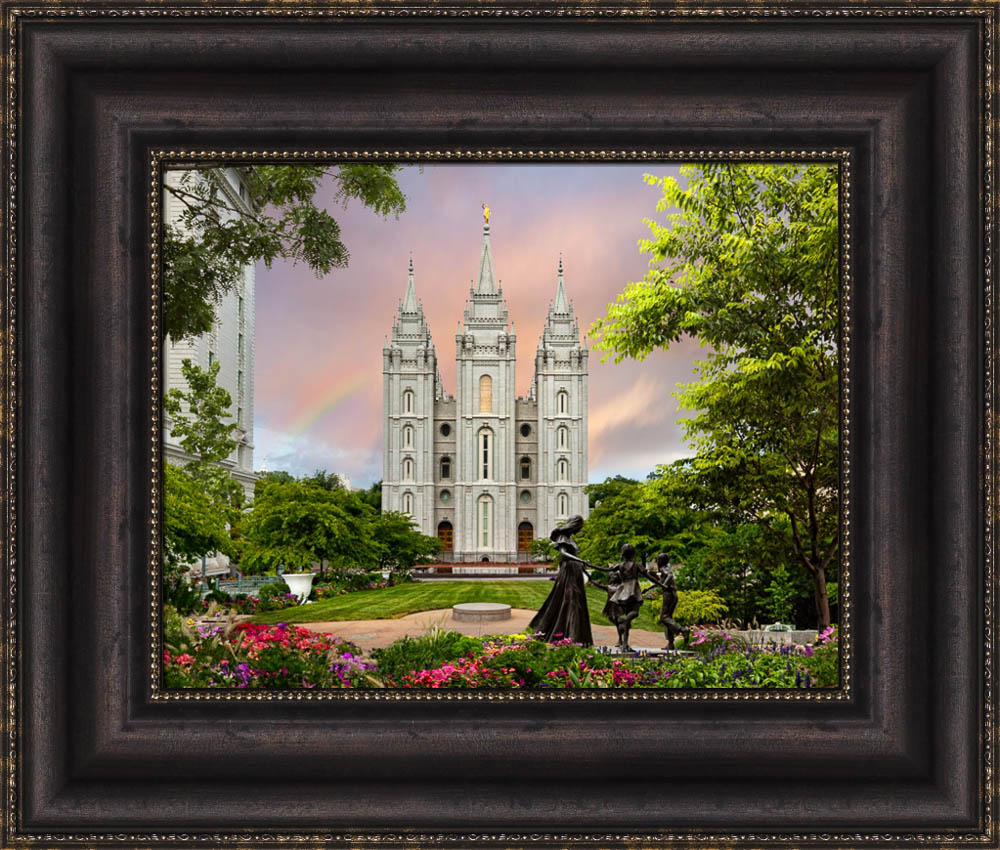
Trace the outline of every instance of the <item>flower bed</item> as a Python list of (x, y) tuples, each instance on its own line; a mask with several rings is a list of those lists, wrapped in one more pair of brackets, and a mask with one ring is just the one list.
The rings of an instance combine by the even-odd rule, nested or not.
[(284, 625), (266, 626), (233, 622), (231, 617), (198, 625), (191, 619), (184, 621), (168, 612), (165, 621), (163, 661), (165, 684), (169, 688), (344, 688), (380, 686), (380, 682), (372, 675), (373, 665), (362, 658), (358, 647), (332, 635), (314, 633), (304, 628)]
[(474, 651), (431, 668), (415, 669), (401, 675), (383, 677), (387, 686), (409, 688), (790, 688), (835, 687), (838, 680), (838, 648), (832, 629), (817, 646), (778, 645), (748, 646), (725, 635), (707, 635), (700, 641), (696, 632), (691, 645), (708, 647), (696, 656), (647, 656), (616, 658), (566, 640), (546, 644), (525, 635), (485, 638), (480, 652)]
[(421, 638), (405, 638), (365, 659), (356, 646), (334, 636), (283, 624), (275, 626), (235, 623), (231, 616), (200, 624), (168, 614), (165, 620), (164, 653), (165, 684), (169, 688), (362, 688), (366, 687), (535, 689), (576, 688), (797, 688), (835, 687), (838, 681), (839, 653), (835, 629), (821, 633), (814, 646), (778, 645), (751, 646), (728, 639), (724, 634), (693, 632), (692, 647), (701, 651), (695, 656), (666, 656), (614, 657), (567, 640), (545, 643), (526, 635), (471, 638), (438, 629)]

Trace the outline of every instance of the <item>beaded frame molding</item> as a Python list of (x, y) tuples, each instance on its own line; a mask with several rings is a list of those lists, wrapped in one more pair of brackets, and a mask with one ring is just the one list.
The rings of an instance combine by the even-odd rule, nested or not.
[[(4, 23), (4, 218), (2, 328), (3, 620), (3, 847), (192, 846), (569, 846), (997, 846), (996, 709), (996, 307), (993, 283), (996, 192), (995, 48), (1000, 8), (992, 3), (754, 6), (699, 3), (544, 7), (529, 2), (213, 3), (0, 2)], [(411, 693), (375, 690), (303, 692), (169, 691), (161, 687), (159, 602), (161, 405), (159, 307), (161, 182), (164, 170), (187, 163), (288, 161), (525, 162), (695, 162), (709, 160), (834, 161), (841, 170), (841, 538), (844, 559), (841, 687), (831, 692), (714, 691)], [(426, 123), (446, 127), (428, 144), (413, 143), (311, 144), (324, 133), (307, 114), (298, 129), (244, 127), (259, 140), (242, 144), (224, 109), (163, 120), (120, 80), (171, 71), (141, 91), (147, 98), (192, 85), (188, 74), (224, 69), (229, 39), (264, 44), (275, 26), (298, 47), (309, 48), (318, 31), (357, 38), (359, 62), (391, 61), (372, 44), (385, 33), (403, 53), (431, 34), (427, 79), (469, 73), (481, 55), (511, 62), (519, 49), (541, 69), (566, 67), (578, 39), (614, 72), (616, 26), (644, 40), (663, 35), (686, 58), (698, 53), (685, 39), (693, 26), (756, 42), (774, 22), (788, 25), (790, 51), (768, 40), (775, 90), (803, 32), (835, 37), (852, 23), (887, 37), (887, 79), (901, 88), (932, 68), (897, 112), (858, 126), (874, 135), (928, 107), (929, 140), (898, 156), (929, 159), (948, 176), (943, 149), (977, 165), (978, 189), (972, 231), (955, 233), (955, 256), (976, 246), (976, 296), (940, 295), (917, 283), (881, 299), (876, 286), (893, 262), (919, 276), (918, 262), (875, 254), (868, 231), (921, 205), (907, 186), (899, 209), (873, 189), (872, 146), (821, 142), (830, 127), (819, 113), (808, 143), (769, 145), (748, 128), (745, 143), (703, 119), (704, 144), (662, 143), (637, 118), (636, 145), (549, 144), (528, 108), (488, 145), (445, 143), (465, 130), (446, 108), (427, 107)], [(956, 723), (976, 711), (978, 733), (955, 766), (939, 734), (947, 695), (899, 693), (897, 706), (878, 689), (875, 657), (860, 637), (886, 636), (893, 606), (967, 657), (956, 617), (932, 606), (954, 598), (976, 605), (976, 674), (949, 676), (919, 630), (902, 638), (896, 682), (911, 682), (921, 663), (955, 687)], [(955, 588), (926, 564), (925, 587), (901, 589), (866, 576), (858, 553), (895, 569), (872, 528), (872, 517), (888, 518), (896, 540), (918, 539), (920, 519), (895, 518), (876, 480), (900, 475), (915, 490), (942, 481), (918, 506), (952, 517), (963, 480), (977, 515), (950, 527), (932, 553), (956, 558)], [(673, 746), (649, 750), (664, 764), (618, 765), (603, 738), (614, 721), (638, 736), (675, 735), (693, 747), (701, 736), (733, 779), (716, 781)], [(973, 79), (975, 126), (965, 135), (940, 117), (939, 90)], [(821, 770), (795, 761), (811, 755), (865, 721), (873, 732)], [(543, 40), (546, 25), (568, 27), (568, 41), (545, 55), (503, 41), (509, 31)], [(113, 143), (128, 152), (94, 179), (76, 169)], [(89, 622), (58, 601), (74, 591), (98, 609), (109, 592), (105, 619)], [(941, 279), (952, 260), (928, 213), (927, 237), (937, 248), (925, 261)], [(901, 423), (925, 415), (929, 431), (900, 431), (900, 446), (882, 441), (883, 422)], [(190, 68), (173, 67), (165, 56), (185, 39), (205, 45)], [(630, 805), (602, 806), (580, 774), (601, 787), (617, 781)], [(977, 403), (955, 414), (944, 386), (971, 387), (973, 369)], [(802, 788), (818, 778), (833, 808), (821, 817)], [(763, 741), (758, 749), (734, 741), (731, 759), (712, 736), (722, 730)], [(860, 101), (872, 65), (862, 67), (838, 97)], [(891, 52), (897, 25), (907, 26), (915, 60)], [(243, 781), (250, 770), (275, 774), (270, 796)], [(920, 479), (906, 464), (928, 451), (942, 455)], [(868, 399), (864, 365), (874, 362), (884, 397)], [(612, 128), (614, 121), (571, 106), (572, 119)], [(112, 239), (92, 229), (103, 213), (120, 227)], [(74, 192), (51, 181), (54, 166), (71, 170)], [(290, 765), (278, 740), (284, 730), (303, 765)], [(817, 51), (815, 75), (835, 74), (835, 61)], [(748, 786), (768, 777), (786, 803)], [(467, 765), (450, 779), (440, 749)], [(57, 566), (77, 553), (68, 542), (79, 543), (79, 575)], [(759, 106), (754, 120), (780, 128), (781, 119)], [(563, 740), (592, 742), (591, 753), (572, 752)], [(943, 363), (918, 368), (926, 346)], [(89, 636), (93, 650), (59, 648)], [(775, 717), (785, 718), (791, 732), (769, 732)], [(327, 61), (305, 49), (304, 69)], [(950, 65), (947, 50), (975, 52)], [(919, 364), (886, 365), (902, 352)], [(961, 221), (958, 201), (942, 220)], [(349, 813), (330, 805), (331, 797), (350, 802)], [(82, 496), (59, 496), (76, 481)], [(147, 40), (162, 32), (172, 49)], [(647, 751), (622, 742), (632, 759)], [(345, 746), (320, 743), (336, 732)], [(222, 729), (223, 747), (205, 730)]]
[[(390, 161), (417, 164), (429, 163), (570, 162), (611, 163), (647, 162), (655, 164), (722, 161), (743, 162), (834, 162), (838, 168), (840, 291), (839, 303), (840, 413), (839, 433), (847, 446), (850, 440), (850, 360), (852, 295), (851, 256), (851, 154), (849, 150), (601, 151), (522, 150), (452, 151), (180, 151), (156, 151), (151, 155), (149, 192), (151, 260), (150, 362), (153, 398), (162, 396), (161, 302), (162, 202), (164, 171), (207, 164), (243, 165), (257, 163)], [(153, 465), (149, 509), (152, 524), (149, 565), (150, 596), (150, 686), (153, 699), (162, 700), (398, 700), (484, 700), (488, 702), (581, 699), (624, 700), (636, 698), (625, 692), (610, 690), (597, 696), (590, 688), (565, 691), (525, 690), (498, 691), (477, 689), (466, 692), (447, 690), (356, 689), (270, 690), (260, 693), (237, 690), (163, 689), (160, 592), (162, 553), (160, 468)], [(783, 689), (642, 689), (640, 699), (693, 700), (849, 700), (851, 689), (851, 571), (850, 530), (846, 521), (840, 522), (841, 617), (839, 622), (840, 684), (836, 689), (793, 690)], [(162, 408), (152, 405), (150, 418), (151, 454), (155, 457), (162, 452)], [(850, 504), (850, 455), (845, 451), (840, 455), (841, 505)]]

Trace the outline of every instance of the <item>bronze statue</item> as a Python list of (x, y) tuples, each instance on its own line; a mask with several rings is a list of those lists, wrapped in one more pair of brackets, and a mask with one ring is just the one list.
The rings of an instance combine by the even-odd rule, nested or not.
[[(678, 603), (678, 595), (673, 574), (669, 567), (669, 556), (665, 553), (660, 553), (656, 560), (658, 577), (646, 572), (646, 577), (662, 590), (662, 604), (660, 619), (667, 642), (665, 649), (674, 650), (674, 643), (676, 635), (683, 635), (686, 645), (690, 644), (690, 628), (685, 628), (679, 625), (672, 617)], [(654, 588), (650, 588), (650, 592), (654, 592)]]
[(629, 640), (631, 624), (638, 615), (643, 601), (643, 596), (639, 586), (639, 574), (646, 575), (645, 571), (635, 560), (636, 550), (632, 544), (625, 544), (622, 548), (622, 562), (614, 565), (607, 570), (610, 574), (607, 586), (590, 579), (590, 583), (607, 592), (608, 598), (603, 612), (616, 626), (619, 640), (617, 646), (624, 652), (631, 651)]
[(561, 556), (558, 572), (549, 595), (530, 623), (529, 628), (547, 642), (566, 638), (584, 645), (593, 644), (584, 580), (584, 561), (579, 558), (579, 548), (571, 536), (582, 530), (584, 519), (578, 515), (572, 517), (551, 532), (550, 537)]

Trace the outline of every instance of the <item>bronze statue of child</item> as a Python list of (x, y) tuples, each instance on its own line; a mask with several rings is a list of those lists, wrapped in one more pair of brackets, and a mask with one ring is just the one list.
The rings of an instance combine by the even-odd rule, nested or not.
[(618, 634), (618, 647), (624, 652), (632, 651), (629, 642), (631, 625), (638, 615), (644, 599), (639, 584), (639, 573), (646, 575), (645, 570), (635, 561), (636, 551), (632, 544), (625, 544), (622, 548), (622, 562), (608, 568), (609, 577), (607, 585), (590, 579), (590, 583), (607, 592), (608, 599), (602, 612), (615, 624)]
[[(657, 575), (645, 573), (646, 577), (662, 590), (662, 604), (660, 619), (667, 642), (665, 649), (673, 650), (676, 635), (683, 635), (686, 645), (690, 644), (690, 628), (681, 627), (672, 617), (678, 603), (678, 595), (673, 574), (669, 567), (669, 556), (665, 553), (660, 553), (656, 558)], [(655, 592), (655, 588), (650, 588), (647, 593)]]

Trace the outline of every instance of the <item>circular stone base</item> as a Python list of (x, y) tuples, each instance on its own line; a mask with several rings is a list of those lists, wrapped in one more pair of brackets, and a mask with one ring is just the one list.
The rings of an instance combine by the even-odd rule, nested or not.
[(453, 620), (467, 622), (481, 622), (507, 620), (511, 618), (511, 606), (506, 604), (483, 602), (475, 602), (471, 603), (460, 603), (452, 606)]

